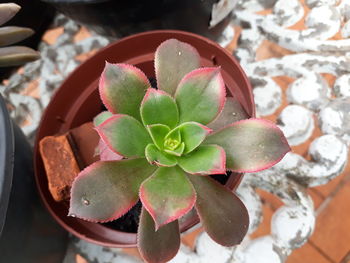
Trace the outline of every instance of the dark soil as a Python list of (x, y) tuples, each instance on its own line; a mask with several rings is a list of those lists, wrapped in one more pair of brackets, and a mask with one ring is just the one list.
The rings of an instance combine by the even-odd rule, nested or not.
[[(102, 224), (105, 226), (112, 229), (125, 232), (132, 233), (137, 233), (138, 226), (140, 213), (141, 213), (141, 209), (142, 205), (140, 201), (135, 205), (135, 206), (131, 208), (131, 210), (123, 216), (116, 220), (106, 223)], [(227, 181), (229, 177), (232, 173), (231, 171), (227, 171), (226, 174), (210, 175), (213, 179), (224, 185)]]
[(105, 226), (115, 230), (124, 231), (122, 232), (136, 233), (138, 228), (139, 218), (141, 211), (142, 205), (140, 201), (135, 205), (135, 206), (130, 209), (128, 213), (121, 217), (116, 220), (106, 223), (102, 224)]

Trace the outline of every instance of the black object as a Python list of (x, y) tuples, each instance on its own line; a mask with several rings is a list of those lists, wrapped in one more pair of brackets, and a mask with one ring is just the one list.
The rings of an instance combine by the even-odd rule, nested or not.
[(67, 233), (53, 221), (40, 202), (35, 187), (33, 172), (32, 155), (32, 150), (20, 128), (13, 123), (8, 114), (4, 100), (0, 94), (0, 262), (13, 263), (61, 263), (65, 253), (67, 241)]
[(209, 25), (213, 4), (219, 0), (154, 0), (150, 1), (136, 0), (41, 0), (55, 6), (59, 11), (81, 24), (84, 25), (100, 34), (112, 37), (121, 37), (145, 31), (161, 29), (174, 29), (187, 31), (199, 34), (214, 40), (218, 39), (230, 20), (230, 15), (214, 27), (209, 29)]

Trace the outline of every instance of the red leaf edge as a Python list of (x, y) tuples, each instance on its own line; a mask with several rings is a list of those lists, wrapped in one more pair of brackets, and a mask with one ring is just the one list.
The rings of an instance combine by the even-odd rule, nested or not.
[[(219, 109), (218, 113), (213, 120), (220, 114), (223, 109), (226, 99), (226, 90), (225, 85), (221, 72), (221, 68), (220, 66), (218, 67), (204, 67), (197, 69), (194, 70), (185, 75), (181, 81), (180, 82), (178, 86), (179, 87), (183, 85), (183, 83), (193, 76), (196, 75), (203, 73), (205, 76), (205, 74), (209, 74), (215, 71), (217, 71), (219, 74), (220, 90), (219, 96), (220, 94), (219, 103)], [(176, 95), (179, 89), (177, 87), (174, 98)]]
[[(139, 198), (137, 198), (135, 202), (131, 202), (125, 209), (116, 211), (111, 217), (105, 220), (94, 220), (87, 218), (78, 216), (71, 212), (71, 206), (69, 207), (69, 211), (67, 215), (68, 216), (72, 217), (76, 217), (84, 220), (89, 222), (98, 223), (106, 223), (117, 219), (121, 217), (131, 210), (132, 207), (138, 202)], [(70, 191), (70, 196), (72, 196), (72, 190), (78, 178), (84, 176), (86, 172), (87, 173), (95, 166), (99, 165), (102, 161), (99, 161), (98, 161), (87, 167), (80, 172), (74, 180)], [(103, 161), (104, 162), (117, 162), (115, 161)]]
[(151, 85), (146, 75), (138, 68), (132, 65), (123, 63), (117, 63), (115, 64), (105, 61), (105, 67), (103, 71), (99, 80), (99, 94), (101, 99), (107, 110), (114, 114), (116, 114), (119, 112), (114, 111), (112, 106), (108, 103), (108, 98), (107, 98), (102, 90), (104, 86), (105, 82), (104, 74), (106, 69), (107, 65), (112, 65), (119, 66), (126, 69), (129, 69), (133, 70), (136, 75), (146, 83), (147, 83), (148, 86), (152, 86)]
[(122, 117), (124, 116), (128, 116), (130, 115), (120, 114), (116, 114), (106, 120), (97, 127), (95, 127), (95, 129), (99, 135), (100, 137), (107, 146), (114, 152), (119, 155), (123, 157), (125, 157), (124, 155), (114, 149), (111, 145), (107, 140), (107, 135), (106, 137), (102, 131), (102, 127), (112, 121), (117, 120)]
[(280, 136), (281, 140), (288, 146), (286, 150), (281, 156), (281, 157), (271, 162), (259, 169), (245, 170), (228, 169), (228, 170), (239, 173), (252, 173), (261, 171), (269, 168), (281, 161), (287, 153), (291, 151), (291, 148), (286, 138), (280, 128), (272, 122), (268, 120), (264, 119), (254, 118), (249, 118), (251, 119), (246, 119), (235, 122), (224, 127), (214, 132), (214, 134), (221, 131), (226, 128), (230, 127), (235, 126), (242, 123), (251, 121), (252, 120), (256, 120), (265, 124), (276, 131)]
[(143, 206), (151, 216), (152, 217), (155, 224), (155, 229), (156, 231), (161, 227), (178, 219), (182, 216), (189, 212), (194, 206), (196, 202), (197, 197), (195, 189), (190, 180), (187, 181), (190, 183), (193, 190), (195, 194), (193, 199), (191, 200), (192, 202), (189, 208), (185, 208), (179, 211), (175, 216), (171, 217), (163, 223), (162, 224), (158, 224), (155, 218), (155, 213), (154, 209), (153, 209), (146, 204), (148, 204), (146, 194), (144, 191), (144, 189), (143, 185), (146, 181), (150, 179), (152, 177), (150, 177), (147, 179), (141, 184), (139, 194), (140, 199), (143, 205)]

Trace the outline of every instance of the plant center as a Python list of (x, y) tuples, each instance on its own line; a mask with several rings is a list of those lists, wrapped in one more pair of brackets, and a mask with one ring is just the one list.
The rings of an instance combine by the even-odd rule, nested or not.
[(169, 150), (174, 150), (180, 145), (180, 141), (170, 138), (167, 138), (164, 143), (164, 147)]

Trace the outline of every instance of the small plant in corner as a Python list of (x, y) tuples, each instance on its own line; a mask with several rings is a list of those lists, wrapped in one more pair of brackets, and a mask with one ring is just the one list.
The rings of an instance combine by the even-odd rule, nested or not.
[[(22, 46), (8, 46), (21, 41), (30, 36), (35, 32), (29, 28), (20, 27), (12, 26), (6, 26), (4, 27), (0, 27), (0, 67), (16, 66), (24, 64), (28, 62), (36, 60), (40, 57), (39, 53), (30, 48)], [(21, 7), (14, 3), (2, 3), (0, 6), (0, 25), (5, 23), (9, 20), (19, 11)]]
[[(168, 261), (176, 255), (180, 245), (179, 219), (194, 207), (197, 212), (206, 231), (213, 240), (224, 246), (232, 246), (240, 243), (248, 229), (248, 213), (243, 204), (235, 194), (208, 176), (214, 174), (225, 174), (227, 170), (241, 173), (258, 171), (270, 167), (279, 161), (290, 149), (282, 132), (273, 123), (260, 119), (248, 119), (230, 123), (227, 112), (234, 113), (238, 110), (230, 97), (226, 98), (225, 85), (219, 67), (200, 68), (199, 54), (192, 46), (171, 38), (160, 45), (155, 54), (155, 69), (158, 89), (152, 88), (148, 78), (138, 69), (130, 65), (107, 63), (100, 79), (99, 88), (101, 98), (108, 111), (100, 113), (94, 120), (95, 125), (103, 143), (117, 156), (123, 156), (122, 160), (102, 160), (91, 165), (82, 171), (76, 178), (72, 186), (69, 215), (78, 217), (93, 222), (105, 222), (117, 219), (130, 210), (140, 199), (142, 203), (138, 232), (138, 248), (143, 258), (148, 262), (155, 263)], [(226, 126), (214, 131), (207, 126), (217, 127), (221, 124)]]

